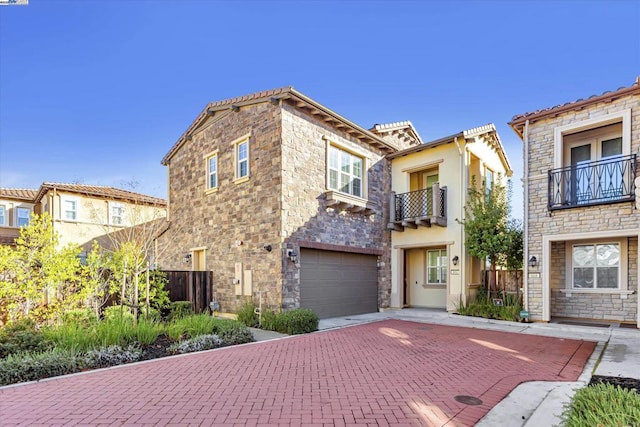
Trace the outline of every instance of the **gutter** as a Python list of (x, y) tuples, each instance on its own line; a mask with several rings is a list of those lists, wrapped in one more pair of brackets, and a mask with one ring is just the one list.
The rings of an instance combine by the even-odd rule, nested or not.
[(524, 145), (523, 154), (523, 164), (524, 168), (523, 177), (523, 185), (524, 189), (523, 202), (524, 206), (523, 229), (524, 238), (523, 243), (524, 250), (523, 271), (523, 304), (525, 310), (529, 311), (528, 284), (528, 261), (529, 257), (528, 240), (528, 213), (529, 207), (528, 203), (529, 197), (528, 179), (529, 171), (528, 156), (529, 158), (529, 120), (527, 119), (524, 125), (523, 134), (523, 141)]
[[(466, 183), (468, 179), (467, 175), (468, 173), (466, 166), (466, 151), (462, 149), (458, 141), (458, 136), (454, 136), (454, 142), (458, 150), (460, 158), (460, 165), (462, 173), (462, 179), (460, 195), (461, 212), (464, 214), (466, 187)], [(468, 283), (468, 276), (467, 272), (469, 267), (468, 258), (466, 251), (464, 228), (462, 224), (460, 227), (460, 250), (464, 249), (465, 254), (459, 254), (463, 260), (464, 268), (461, 268), (461, 285), (464, 289), (464, 302), (467, 303)]]

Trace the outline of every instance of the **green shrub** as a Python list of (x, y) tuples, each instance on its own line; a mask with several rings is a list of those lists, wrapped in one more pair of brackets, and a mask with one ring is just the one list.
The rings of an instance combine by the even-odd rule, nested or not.
[(282, 318), (283, 320), (282, 314), (276, 312), (270, 309), (265, 309), (262, 315), (260, 328), (266, 330), (275, 331), (286, 330), (286, 325), (282, 326)]
[(74, 351), (56, 349), (40, 353), (15, 353), (0, 361), (0, 385), (5, 385), (22, 382), (31, 381), (67, 374), (79, 371), (82, 365), (77, 355)]
[(138, 343), (144, 345), (148, 345), (156, 341), (156, 340), (160, 334), (164, 333), (165, 329), (165, 325), (154, 320), (139, 319), (137, 326), (135, 330), (136, 335), (136, 339)]
[(43, 329), (42, 333), (45, 338), (57, 348), (68, 350), (81, 351), (87, 351), (96, 347), (100, 344), (99, 340), (94, 330), (95, 327), (87, 328), (78, 323), (71, 322), (62, 324), (57, 326)]
[(96, 338), (97, 347), (108, 347), (112, 345), (128, 346), (137, 340), (137, 331), (133, 324), (133, 316), (122, 318), (116, 316), (104, 320), (100, 322), (93, 328)]
[(215, 318), (207, 314), (197, 314), (181, 318), (174, 321), (167, 326), (167, 335), (173, 340), (178, 341), (199, 336), (213, 333)]
[(255, 341), (251, 332), (244, 324), (243, 324), (238, 321), (227, 319), (215, 319), (213, 326), (213, 333), (219, 336), (225, 346), (231, 345), (242, 344)]
[(256, 307), (252, 299), (248, 299), (241, 305), (237, 311), (237, 320), (242, 323), (248, 327), (259, 327), (259, 320), (258, 316), (255, 312)]
[(318, 330), (318, 326), (319, 320), (317, 315), (311, 310), (302, 308), (293, 309), (286, 312), (282, 315), (283, 319), (282, 320), (283, 324), (286, 325), (286, 334), (292, 335), (297, 334), (301, 334), (313, 332)]
[(92, 309), (75, 309), (67, 311), (62, 315), (62, 320), (65, 325), (71, 323), (80, 325), (84, 327), (87, 327), (96, 323), (98, 319), (95, 313)]
[(114, 366), (134, 362), (140, 360), (142, 352), (139, 348), (133, 345), (130, 345), (125, 348), (117, 345), (111, 345), (113, 346), (105, 347), (87, 352), (82, 359), (85, 366), (92, 369)]
[(223, 341), (216, 334), (209, 334), (207, 335), (202, 335), (171, 345), (169, 349), (172, 353), (186, 353), (207, 350), (217, 348), (223, 346)]
[(116, 305), (110, 306), (104, 309), (103, 314), (103, 320), (107, 321), (115, 319), (133, 319), (133, 314), (127, 306)]
[(36, 330), (36, 326), (33, 321), (26, 319), (22, 319), (11, 323), (4, 327), (0, 332), (0, 358), (19, 352), (36, 352), (46, 350), (49, 346), (44, 337)]
[(161, 314), (159, 310), (153, 307), (149, 307), (143, 306), (142, 308), (141, 306), (139, 313), (139, 319), (153, 320), (158, 322), (162, 320), (161, 318)]
[(167, 321), (174, 321), (191, 315), (194, 313), (192, 303), (189, 301), (176, 301), (169, 304), (169, 313), (167, 317)]
[(640, 426), (640, 395), (634, 390), (627, 390), (620, 387), (604, 383), (594, 385), (585, 387), (577, 391), (569, 405), (565, 406), (565, 410), (562, 415), (562, 425), (566, 427), (599, 426)]

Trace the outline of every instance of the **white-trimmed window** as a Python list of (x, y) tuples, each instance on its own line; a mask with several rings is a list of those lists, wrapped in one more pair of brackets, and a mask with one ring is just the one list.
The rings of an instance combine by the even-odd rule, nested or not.
[(29, 222), (31, 212), (30, 208), (18, 207), (16, 209), (16, 219), (17, 219), (16, 223), (18, 227), (28, 226)]
[(328, 164), (328, 188), (334, 190), (357, 197), (363, 198), (364, 182), (363, 178), (364, 168), (364, 158), (341, 149), (333, 145), (329, 145)]
[(6, 208), (4, 205), (0, 205), (0, 226), (7, 226)]
[(246, 178), (250, 175), (249, 164), (249, 137), (241, 139), (235, 142), (235, 178), (238, 179)]
[(110, 224), (115, 225), (124, 225), (124, 207), (121, 203), (113, 202), (109, 202), (109, 214)]
[(621, 289), (621, 269), (622, 250), (620, 242), (607, 242), (605, 243), (582, 243), (572, 245), (571, 254), (571, 266), (572, 280), (571, 284), (573, 289)]
[(76, 198), (64, 197), (61, 200), (61, 205), (62, 214), (61, 216), (63, 220), (76, 221), (78, 216), (78, 202)]
[(485, 168), (485, 194), (487, 199), (489, 199), (493, 190), (494, 184), (494, 173), (491, 169), (487, 168)]
[(214, 189), (218, 187), (218, 158), (217, 154), (209, 156), (206, 160), (207, 174), (207, 190)]
[(430, 249), (426, 251), (427, 263), (427, 284), (441, 285), (446, 284), (447, 270), (448, 261), (447, 258), (447, 253), (446, 249)]

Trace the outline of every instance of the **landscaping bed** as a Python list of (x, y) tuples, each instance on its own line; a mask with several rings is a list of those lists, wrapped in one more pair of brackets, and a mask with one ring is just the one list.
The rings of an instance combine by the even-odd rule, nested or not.
[(620, 387), (629, 390), (635, 390), (640, 396), (640, 379), (629, 378), (623, 377), (618, 377), (602, 376), (594, 375), (591, 379), (589, 385), (593, 385), (601, 383), (605, 383)]

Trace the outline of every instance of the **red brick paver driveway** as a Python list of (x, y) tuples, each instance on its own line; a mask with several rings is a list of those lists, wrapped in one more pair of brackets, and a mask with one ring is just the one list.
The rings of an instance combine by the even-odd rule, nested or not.
[[(142, 425), (278, 425), (295, 426), (402, 425), (467, 426), (475, 423), (520, 383), (533, 380), (572, 381), (577, 380), (596, 343), (393, 320), (388, 320), (358, 326), (132, 365), (0, 390), (0, 424), (5, 425)], [(459, 395), (471, 396), (481, 400), (482, 404), (474, 406), (461, 403), (454, 398)]]

